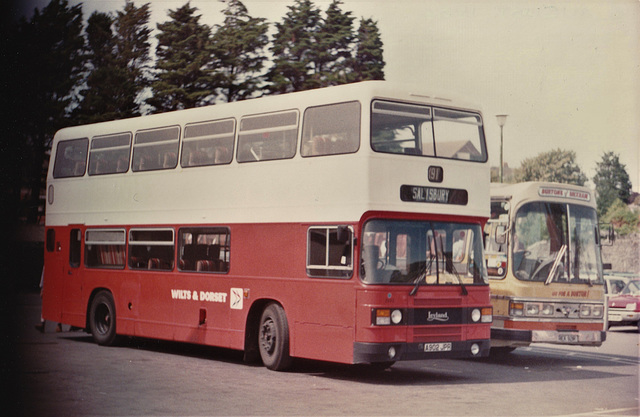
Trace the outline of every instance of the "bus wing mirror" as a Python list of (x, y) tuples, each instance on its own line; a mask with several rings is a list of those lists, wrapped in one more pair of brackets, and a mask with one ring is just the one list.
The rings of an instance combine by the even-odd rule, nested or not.
[(599, 232), (600, 242), (600, 246), (612, 246), (615, 240), (615, 231), (613, 225), (608, 223), (603, 223), (599, 225), (600, 234)]
[(337, 227), (337, 229), (336, 238), (338, 242), (343, 243), (348, 243), (351, 239), (351, 231), (349, 227), (345, 225), (341, 225)]
[(506, 226), (504, 225), (497, 225), (495, 229), (495, 239), (496, 243), (501, 245), (506, 243), (506, 237), (507, 233)]

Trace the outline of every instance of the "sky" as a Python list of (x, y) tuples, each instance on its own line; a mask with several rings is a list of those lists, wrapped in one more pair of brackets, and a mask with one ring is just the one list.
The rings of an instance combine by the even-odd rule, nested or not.
[[(500, 130), (495, 115), (508, 114), (503, 130), (503, 159), (514, 169), (524, 160), (558, 148), (575, 152), (577, 163), (591, 181), (596, 172), (596, 164), (605, 152), (615, 152), (629, 174), (634, 192), (640, 191), (640, 0), (394, 0), (343, 0), (342, 11), (351, 11), (355, 18), (371, 18), (377, 22), (384, 45), (385, 79), (417, 85), (421, 91), (464, 99), (481, 106), (492, 166), (499, 166)], [(243, 0), (250, 16), (266, 18), (269, 23), (281, 22), (294, 0)], [(225, 5), (217, 1), (190, 0), (191, 5), (198, 8), (202, 23), (209, 25), (222, 24)], [(156, 30), (156, 24), (169, 20), (167, 12), (181, 7), (187, 1), (159, 0), (133, 1), (138, 6), (151, 2), (151, 28)], [(70, 4), (82, 3), (85, 20), (93, 11), (114, 12), (123, 8), (125, 0), (69, 0)], [(35, 7), (42, 9), (50, 0), (18, 0), (18, 13), (29, 15)], [(331, 1), (313, 0), (324, 13)]]

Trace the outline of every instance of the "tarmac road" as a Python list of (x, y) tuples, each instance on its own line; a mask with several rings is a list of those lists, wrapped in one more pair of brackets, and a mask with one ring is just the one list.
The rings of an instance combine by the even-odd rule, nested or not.
[(122, 346), (109, 348), (96, 345), (89, 334), (80, 331), (55, 333), (55, 323), (47, 323), (46, 333), (38, 333), (33, 326), (39, 321), (40, 300), (37, 294), (20, 294), (8, 308), (12, 309), (14, 350), (4, 367), (9, 370), (9, 403), (17, 408), (14, 415), (37, 416), (86, 416), (319, 415), (522, 416), (638, 416), (638, 344), (640, 336), (633, 328), (621, 328), (608, 332), (608, 339), (601, 348), (578, 348), (547, 345), (519, 349), (502, 359), (410, 361), (397, 363), (388, 371), (376, 372), (365, 367), (299, 360), (291, 372), (273, 372), (259, 365), (242, 363), (242, 353), (218, 348), (143, 339), (128, 339)]

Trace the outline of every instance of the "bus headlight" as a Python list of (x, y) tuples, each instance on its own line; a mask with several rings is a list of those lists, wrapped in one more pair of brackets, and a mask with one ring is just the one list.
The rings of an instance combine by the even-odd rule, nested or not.
[(541, 313), (544, 316), (553, 316), (554, 314), (554, 305), (552, 304), (543, 304), (543, 307)]
[(602, 305), (594, 305), (592, 309), (592, 313), (593, 317), (598, 318), (599, 318), (603, 317), (604, 313), (604, 306)]
[(580, 307), (580, 317), (592, 317), (592, 306), (587, 304), (582, 304)]
[(401, 310), (396, 309), (391, 312), (391, 322), (394, 324), (400, 324), (402, 321), (403, 316)]
[(482, 314), (479, 308), (474, 308), (471, 313), (471, 320), (474, 322), (478, 322), (481, 318)]
[(527, 303), (525, 306), (525, 315), (528, 316), (538, 316), (540, 312), (540, 306), (539, 304)]

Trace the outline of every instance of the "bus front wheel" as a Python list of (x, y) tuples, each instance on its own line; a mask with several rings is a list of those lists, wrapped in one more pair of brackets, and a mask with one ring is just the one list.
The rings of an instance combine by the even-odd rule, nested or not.
[(116, 324), (115, 305), (112, 294), (106, 291), (102, 291), (95, 296), (91, 304), (89, 319), (89, 326), (94, 339), (99, 345), (109, 346), (114, 344), (116, 339)]
[(273, 303), (267, 306), (263, 312), (260, 320), (259, 335), (259, 349), (260, 355), (265, 366), (269, 369), (279, 371), (287, 369), (291, 364), (292, 360), (289, 354), (289, 333), (287, 319), (284, 311), (280, 305)]

